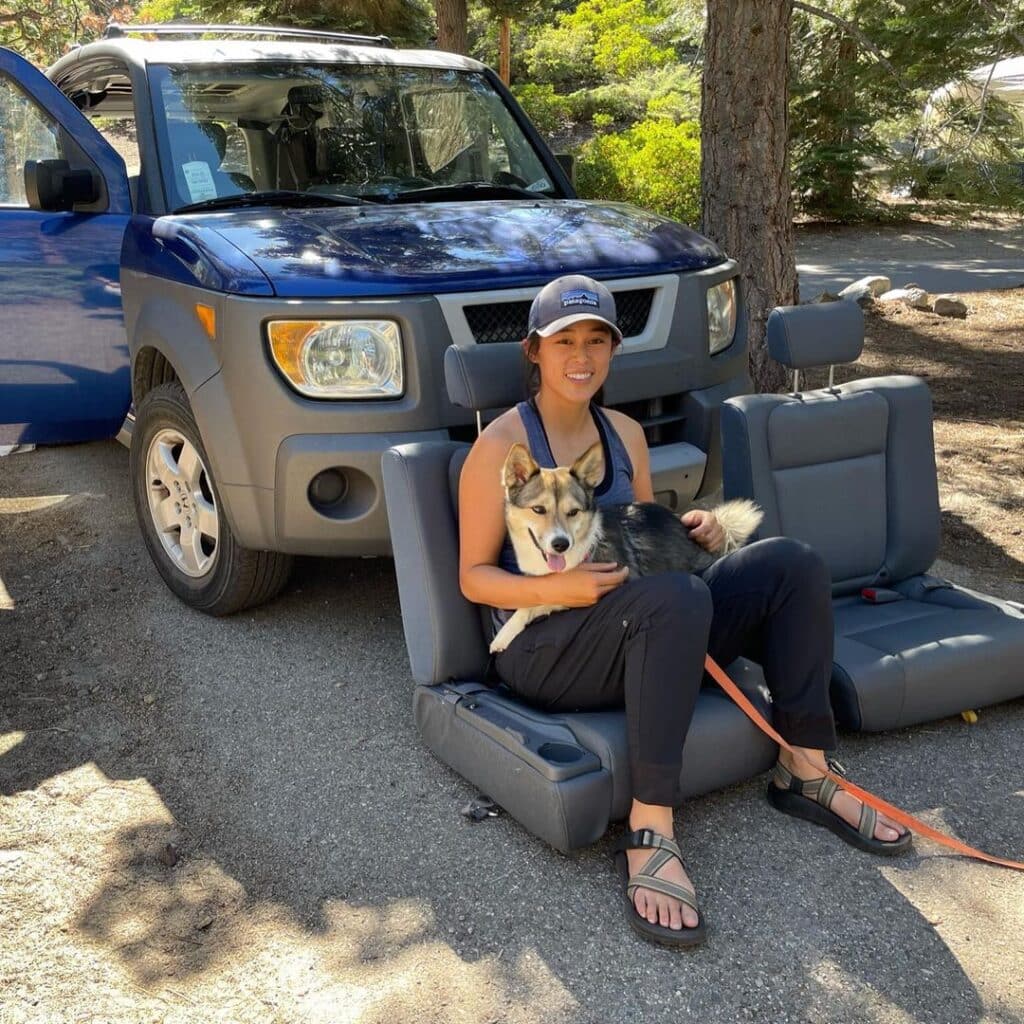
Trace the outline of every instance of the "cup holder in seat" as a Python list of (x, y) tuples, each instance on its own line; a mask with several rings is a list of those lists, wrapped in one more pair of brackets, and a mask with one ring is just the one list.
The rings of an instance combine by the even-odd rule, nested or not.
[(576, 762), (583, 758), (586, 752), (583, 748), (566, 743), (548, 741), (540, 745), (538, 749), (539, 756), (552, 763), (559, 764), (568, 764)]

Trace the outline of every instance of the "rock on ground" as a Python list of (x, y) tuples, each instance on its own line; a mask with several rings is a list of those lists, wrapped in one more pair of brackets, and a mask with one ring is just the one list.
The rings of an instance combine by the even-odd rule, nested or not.
[(957, 296), (952, 294), (942, 294), (936, 296), (934, 301), (933, 310), (936, 314), (944, 316), (964, 318), (967, 316), (968, 308), (965, 302)]
[(878, 302), (901, 302), (910, 308), (926, 310), (930, 310), (931, 306), (927, 292), (918, 287), (910, 286), (905, 288), (892, 289), (878, 296)]

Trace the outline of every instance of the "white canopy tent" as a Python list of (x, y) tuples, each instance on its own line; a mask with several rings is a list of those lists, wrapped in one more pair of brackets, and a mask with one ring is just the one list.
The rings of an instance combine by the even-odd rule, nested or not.
[(952, 82), (933, 92), (929, 98), (926, 115), (946, 106), (949, 102), (961, 99), (977, 102), (987, 90), (987, 95), (996, 96), (1004, 102), (1018, 108), (1024, 117), (1024, 56), (1016, 56), (971, 71), (963, 82)]

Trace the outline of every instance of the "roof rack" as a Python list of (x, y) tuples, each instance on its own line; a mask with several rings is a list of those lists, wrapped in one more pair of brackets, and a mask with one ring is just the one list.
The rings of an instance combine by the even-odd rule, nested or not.
[(245, 35), (286, 39), (299, 39), (394, 48), (394, 42), (385, 35), (372, 36), (307, 29), (269, 26), (177, 23), (129, 25), (112, 22), (105, 27), (102, 39), (122, 38), (130, 34), (149, 34), (161, 36), (187, 36), (213, 34), (220, 36)]

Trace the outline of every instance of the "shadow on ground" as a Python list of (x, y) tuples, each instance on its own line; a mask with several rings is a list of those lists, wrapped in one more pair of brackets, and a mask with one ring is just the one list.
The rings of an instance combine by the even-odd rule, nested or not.
[[(768, 809), (758, 781), (692, 802), (680, 819), (680, 834), (713, 931), (707, 947), (685, 956), (634, 939), (623, 918), (610, 862), (611, 836), (569, 859), (552, 852), (506, 817), (471, 826), (457, 810), (474, 792), (421, 748), (411, 723), (411, 690), (392, 569), (388, 561), (302, 561), (286, 595), (269, 607), (219, 621), (186, 610), (157, 582), (133, 523), (120, 448), (47, 449), (5, 471), (4, 497), (88, 493), (20, 514), (18, 525), (3, 524), (3, 577), (15, 607), (0, 614), (5, 657), (0, 736), (10, 737), (0, 761), (5, 826), (24, 848), (62, 851), (47, 874), (50, 897), (30, 898), (27, 929), (47, 922), (64, 895), (68, 941), (82, 960), (79, 999), (89, 994), (96, 960), (125, 991), (218, 1007), (235, 1020), (614, 1021), (688, 1013), (704, 1021), (1015, 1021), (1024, 1007), (1019, 991), (990, 973), (991, 937), (1008, 931), (1013, 894), (993, 872), (936, 856), (931, 846), (898, 864), (881, 863)], [(1018, 764), (1024, 702), (986, 712), (973, 729), (956, 720), (882, 737), (848, 737), (843, 748), (858, 780), (914, 811), (928, 811), (969, 840), (1003, 853), (1024, 850), (1021, 780), (991, 766)], [(922, 906), (937, 892), (947, 893), (953, 929), (934, 924)], [(49, 835), (47, 821), (63, 812), (67, 826)], [(48, 985), (44, 947), (33, 973)], [(924, 895), (912, 890), (920, 871), (932, 882)]]

